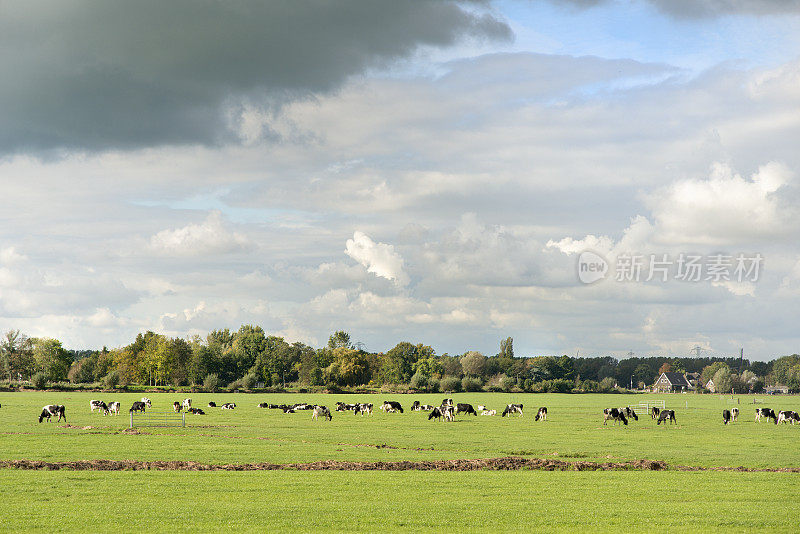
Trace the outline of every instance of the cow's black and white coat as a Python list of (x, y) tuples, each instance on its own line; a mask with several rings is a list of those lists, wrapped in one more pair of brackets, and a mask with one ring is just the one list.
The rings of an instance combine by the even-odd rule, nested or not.
[(102, 403), (102, 401), (98, 400), (91, 400), (89, 401), (90, 405), (90, 409), (92, 413), (95, 409), (99, 408)]
[(313, 410), (312, 416), (312, 420), (317, 420), (320, 416), (329, 421), (333, 420), (332, 419), (332, 415), (329, 410), (326, 406), (315, 406)]
[(618, 421), (623, 423), (624, 425), (628, 425), (628, 421), (623, 411), (618, 408), (607, 408), (603, 410), (604, 417), (603, 424), (604, 426), (610, 418), (615, 425)]
[(517, 413), (521, 416), (523, 416), (523, 404), (508, 404), (502, 413), (501, 417), (505, 417), (508, 414)]
[(458, 403), (455, 407), (453, 414), (454, 415), (461, 413), (466, 413), (467, 415), (472, 414), (477, 417), (477, 412), (471, 404), (463, 403)]
[(381, 411), (382, 409), (388, 413), (393, 413), (397, 411), (403, 414), (403, 409), (400, 403), (396, 401), (385, 401), (381, 407)]
[(372, 415), (373, 411), (373, 403), (360, 403), (362, 404), (357, 404), (354, 410), (354, 414), (360, 414), (361, 416), (366, 415)]
[(730, 410), (726, 409), (725, 408), (722, 412), (723, 422), (726, 426), (731, 420), (731, 414)]
[(57, 422), (61, 422), (62, 417), (66, 423), (67, 422), (64, 405), (45, 405), (39, 417), (39, 424), (46, 418), (49, 423), (52, 416), (56, 416), (58, 417)]
[(120, 410), (121, 406), (120, 402), (116, 401), (115, 401), (108, 404), (108, 408), (110, 412), (114, 415), (119, 415)]
[(796, 422), (800, 422), (800, 415), (794, 411), (789, 410), (787, 411), (779, 411), (777, 418), (776, 423), (783, 423), (790, 422), (793, 426)]
[(235, 409), (236, 405), (235, 403), (224, 403), (221, 407), (221, 409), (226, 410), (231, 410)]
[(139, 412), (145, 413), (146, 403), (142, 401), (134, 401), (129, 411), (131, 413), (141, 411)]
[(769, 422), (770, 418), (777, 425), (777, 416), (774, 411), (770, 408), (756, 408), (756, 412), (755, 421), (759, 423), (762, 418), (766, 418)]
[(660, 409), (657, 407), (653, 406), (651, 409), (651, 415), (652, 419), (657, 420), (660, 414)]
[(540, 407), (535, 417), (535, 421), (537, 421), (541, 420), (546, 421), (547, 419), (547, 408), (545, 407)]
[(669, 421), (671, 425), (673, 423), (677, 424), (674, 410), (669, 410), (665, 409), (660, 411), (659, 417), (657, 421), (657, 425), (659, 425), (663, 422)]

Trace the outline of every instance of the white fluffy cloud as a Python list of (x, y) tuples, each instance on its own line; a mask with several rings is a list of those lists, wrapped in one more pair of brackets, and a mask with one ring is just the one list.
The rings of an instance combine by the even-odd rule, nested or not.
[(181, 228), (160, 231), (151, 237), (149, 241), (150, 250), (156, 253), (165, 255), (196, 256), (211, 254), (223, 254), (248, 251), (253, 245), (243, 234), (230, 231), (224, 225), (222, 215), (219, 211), (214, 211), (200, 224), (191, 224)]
[(403, 268), (403, 259), (395, 250), (394, 246), (386, 243), (376, 243), (368, 236), (362, 232), (355, 231), (352, 239), (347, 239), (345, 253), (365, 267), (368, 272), (395, 282), (399, 285), (407, 285), (410, 281)]

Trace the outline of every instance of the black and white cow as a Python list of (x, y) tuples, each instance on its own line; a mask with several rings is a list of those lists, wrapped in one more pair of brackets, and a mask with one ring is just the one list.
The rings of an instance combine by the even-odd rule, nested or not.
[(674, 410), (669, 410), (665, 409), (660, 411), (659, 417), (657, 421), (657, 425), (659, 425), (663, 422), (669, 421), (671, 425), (673, 423), (677, 424)]
[(632, 409), (629, 406), (624, 408), (625, 414), (628, 419), (634, 418), (633, 419), (637, 421), (638, 421), (638, 417), (634, 410)]
[(146, 403), (142, 401), (134, 401), (129, 411), (131, 413), (139, 411), (143, 413), (145, 413)]
[(90, 409), (92, 413), (95, 409), (99, 408), (102, 403), (102, 401), (98, 400), (90, 400)]
[(267, 403), (259, 403), (258, 406), (260, 408), (269, 408), (269, 404)]
[(653, 406), (651, 409), (651, 416), (654, 420), (658, 419), (660, 413), (660, 409), (657, 407)]
[(151, 400), (150, 399), (146, 397), (142, 397), (141, 400), (148, 408), (151, 408), (152, 406)]
[(451, 398), (445, 398), (442, 403), (441, 406), (450, 406), (450, 407), (454, 406), (453, 399)]
[(523, 404), (508, 404), (502, 413), (501, 417), (505, 417), (507, 414), (516, 413), (523, 417)]
[(428, 420), (435, 419), (440, 420), (443, 416), (443, 410), (444, 408), (439, 407), (435, 407), (431, 412), (429, 415)]
[(110, 411), (108, 406), (105, 402), (101, 402), (97, 410), (105, 416), (110, 414)]
[(403, 409), (400, 403), (396, 401), (385, 401), (381, 407), (381, 411), (382, 409), (388, 413), (393, 413), (397, 411), (403, 414)]
[(497, 410), (485, 410), (485, 409), (481, 411), (481, 415), (486, 416), (495, 416), (497, 412), (495, 411)]
[(183, 408), (182, 404), (177, 401), (176, 400), (173, 404), (173, 408), (175, 412), (181, 412)]
[(108, 408), (110, 412), (114, 415), (119, 415), (121, 405), (119, 401), (115, 401), (108, 404)]
[(453, 415), (456, 415), (460, 413), (466, 413), (467, 415), (472, 414), (477, 417), (477, 412), (471, 404), (463, 403), (458, 403), (455, 408)]
[(425, 404), (421, 406), (421, 410), (426, 411), (430, 411), (434, 409), (434, 406)]
[(726, 426), (731, 420), (731, 414), (730, 410), (726, 409), (724, 409), (722, 413), (723, 422)]
[(187, 411), (187, 413), (189, 413), (197, 415), (205, 415), (205, 412), (200, 408), (189, 408)]
[(615, 425), (617, 421), (621, 421), (624, 425), (628, 425), (628, 421), (623, 411), (617, 408), (607, 408), (603, 410), (604, 417), (603, 424), (604, 425), (606, 424), (607, 420), (611, 419)]
[(329, 410), (326, 406), (316, 406), (313, 410), (312, 416), (312, 420), (317, 420), (320, 416), (330, 421), (332, 420), (332, 415)]
[(217, 407), (216, 403), (214, 401), (210, 401), (208, 404), (208, 407)]
[(416, 400), (412, 403), (411, 410), (412, 411), (421, 411), (421, 405), (420, 401)]
[(183, 409), (188, 410), (193, 406), (191, 406), (191, 402), (192, 402), (190, 398), (187, 398), (183, 400), (182, 405)]
[(777, 418), (776, 424), (782, 422), (784, 423), (789, 422), (793, 425), (800, 420), (800, 415), (794, 411), (789, 410), (787, 411), (780, 411)]
[(736, 422), (737, 419), (739, 414), (739, 409), (737, 408), (732, 408), (731, 411), (732, 422)]
[(224, 403), (221, 407), (221, 409), (226, 410), (230, 410), (235, 409), (236, 405), (235, 403)]
[(354, 410), (354, 414), (367, 415), (372, 415), (373, 411), (373, 403), (360, 403), (362, 404), (357, 404)]
[[(356, 410), (360, 404), (356, 403), (344, 403), (340, 401), (337, 401), (336, 411), (343, 411)], [(297, 408), (296, 406), (296, 409), (304, 409), (302, 408)]]
[(762, 418), (766, 418), (769, 421), (771, 418), (777, 425), (777, 416), (774, 411), (770, 408), (756, 408), (756, 412), (755, 421), (759, 423)]
[(547, 408), (545, 407), (540, 407), (535, 417), (535, 421), (537, 421), (541, 420), (546, 421), (547, 419)]
[(39, 424), (46, 418), (49, 423), (52, 416), (58, 416), (57, 422), (61, 422), (62, 417), (66, 423), (65, 406), (61, 405), (45, 405), (39, 418)]

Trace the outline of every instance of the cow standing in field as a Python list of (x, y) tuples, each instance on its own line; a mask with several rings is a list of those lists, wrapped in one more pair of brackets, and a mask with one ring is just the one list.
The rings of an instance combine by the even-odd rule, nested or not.
[(541, 420), (546, 421), (547, 419), (547, 408), (545, 407), (540, 407), (535, 417), (535, 421), (537, 421)]
[(317, 420), (320, 416), (329, 421), (333, 420), (332, 419), (332, 415), (326, 406), (316, 406), (313, 410), (312, 416), (312, 420)]
[(653, 406), (651, 409), (651, 416), (653, 420), (659, 419), (658, 418), (660, 414), (660, 409), (657, 407)]
[(129, 412), (132, 413), (140, 411), (140, 412), (145, 413), (146, 403), (142, 401), (134, 401), (131, 408), (130, 408)]
[(659, 418), (657, 421), (657, 425), (661, 425), (661, 422), (665, 422), (665, 427), (668, 420), (670, 424), (674, 423), (677, 424), (674, 410), (669, 410), (665, 409), (660, 411)]
[(800, 416), (797, 412), (789, 410), (790, 411), (780, 411), (777, 418), (776, 423), (784, 423), (789, 422), (793, 425), (798, 421), (800, 421)]
[(624, 412), (617, 408), (606, 408), (603, 412), (604, 416), (603, 425), (606, 425), (607, 420), (611, 419), (615, 425), (618, 420), (627, 426), (629, 422), (625, 416)]
[(508, 414), (517, 413), (521, 416), (523, 416), (523, 404), (508, 404), (503, 412), (501, 416), (504, 417)]
[(372, 415), (373, 411), (373, 403), (360, 403), (362, 404), (357, 404), (354, 410), (354, 414), (360, 414), (363, 418), (363, 415)]
[(142, 397), (140, 402), (144, 403), (148, 408), (151, 408), (152, 406), (151, 400), (150, 399), (146, 397)]
[(105, 416), (110, 414), (110, 412), (109, 408), (105, 402), (101, 402), (99, 408), (98, 406), (98, 411), (102, 413)]
[(187, 398), (183, 400), (182, 404), (182, 408), (186, 410), (189, 410), (192, 406), (191, 404), (192, 402), (190, 398)]
[(777, 425), (777, 416), (774, 411), (770, 408), (756, 408), (755, 422), (760, 422), (761, 418), (766, 418), (769, 422), (770, 418)]
[(739, 414), (739, 409), (737, 408), (732, 408), (731, 411), (732, 422), (736, 422), (737, 419)]
[(458, 403), (455, 408), (453, 415), (456, 415), (460, 413), (466, 413), (467, 415), (472, 414), (477, 417), (477, 412), (471, 404), (463, 403)]
[(388, 413), (393, 413), (397, 411), (403, 414), (403, 409), (400, 403), (396, 401), (384, 401), (383, 405), (380, 408)]
[(90, 400), (90, 409), (92, 413), (95, 409), (99, 408), (102, 403), (102, 401), (98, 400)]
[(46, 418), (49, 423), (52, 416), (58, 416), (57, 422), (61, 422), (62, 417), (66, 423), (65, 406), (61, 405), (47, 405), (43, 407), (42, 412), (39, 417), (39, 424)]
[(633, 419), (637, 421), (638, 421), (638, 417), (634, 410), (632, 409), (629, 406), (624, 408), (625, 414), (628, 419), (634, 418)]
[(724, 409), (722, 413), (723, 421), (723, 422), (726, 426), (731, 420), (731, 413), (728, 409)]
[(183, 407), (182, 404), (177, 401), (176, 400), (173, 404), (173, 408), (175, 412), (181, 412)]

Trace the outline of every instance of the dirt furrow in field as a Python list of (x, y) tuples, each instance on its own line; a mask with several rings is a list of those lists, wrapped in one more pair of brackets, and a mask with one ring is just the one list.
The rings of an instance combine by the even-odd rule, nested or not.
[(355, 462), (330, 460), (306, 463), (274, 464), (270, 463), (222, 464), (211, 464), (189, 461), (82, 460), (59, 462), (50, 462), (34, 460), (12, 460), (0, 461), (0, 468), (28, 470), (91, 470), (98, 471), (145, 470), (220, 471), (292, 470), (405, 471), (411, 470), (428, 471), (518, 470), (575, 471), (660, 471), (664, 470), (697, 471), (785, 472), (800, 473), (800, 468), (701, 467), (695, 466), (669, 466), (664, 461), (642, 460), (615, 462), (566, 461), (559, 460), (511, 457), (499, 458), (422, 461)]

